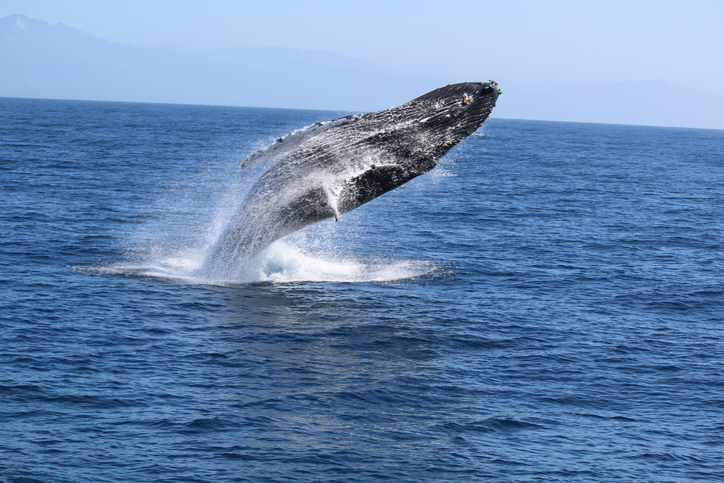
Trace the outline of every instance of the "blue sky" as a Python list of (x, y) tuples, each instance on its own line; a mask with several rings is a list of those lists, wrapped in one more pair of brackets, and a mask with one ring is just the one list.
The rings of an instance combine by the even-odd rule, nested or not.
[(0, 18), (17, 12), (52, 23), (63, 23), (105, 39), (141, 47), (175, 45), (192, 52), (233, 46), (276, 46), (326, 50), (404, 72), (429, 75), (445, 75), (460, 81), (495, 78), (503, 85), (532, 90), (548, 87), (628, 81), (663, 80), (724, 96), (724, 1), (612, 0), (607, 1), (451, 0), (282, 1), (180, 0), (0, 0)]

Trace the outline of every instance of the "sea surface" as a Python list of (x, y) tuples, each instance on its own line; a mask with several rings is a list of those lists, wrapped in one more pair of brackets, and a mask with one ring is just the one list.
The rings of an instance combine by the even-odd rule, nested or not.
[(240, 170), (244, 158), (292, 130), (349, 113), (294, 110), (18, 99), (0, 98), (0, 479), (3, 483), (110, 482), (651, 482), (724, 481), (724, 131), (512, 120), (489, 118), (482, 129), (452, 150), (434, 170), (334, 221), (312, 226), (272, 245), (235, 282), (196, 277), (205, 251), (243, 200), (244, 192), (265, 167)]

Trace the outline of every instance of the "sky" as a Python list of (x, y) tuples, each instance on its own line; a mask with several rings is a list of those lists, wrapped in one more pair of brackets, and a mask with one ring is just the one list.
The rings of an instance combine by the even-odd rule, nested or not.
[(724, 0), (610, 0), (606, 1), (526, 0), (363, 0), (245, 1), (237, 0), (0, 0), (0, 17), (18, 13), (54, 24), (62, 23), (107, 40), (140, 47), (177, 46), (192, 52), (240, 46), (276, 46), (329, 51), (406, 73), (455, 77), (461, 81), (495, 79), (503, 85), (534, 91), (551, 87), (630, 81), (661, 80), (724, 96)]

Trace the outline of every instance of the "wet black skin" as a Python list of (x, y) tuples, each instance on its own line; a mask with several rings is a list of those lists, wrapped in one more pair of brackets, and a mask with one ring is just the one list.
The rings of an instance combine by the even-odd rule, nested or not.
[(500, 93), (497, 83), (462, 83), (442, 87), (397, 107), (348, 117), (339, 124), (311, 136), (275, 162), (259, 179), (251, 189), (227, 231), (222, 236), (212, 257), (212, 264), (228, 264), (254, 255), (279, 238), (317, 222), (344, 214), (434, 168), (447, 152), (478, 129), (491, 112)]

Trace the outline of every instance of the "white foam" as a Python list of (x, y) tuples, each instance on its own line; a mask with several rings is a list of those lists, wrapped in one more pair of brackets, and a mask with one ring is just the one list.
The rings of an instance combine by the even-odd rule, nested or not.
[(270, 246), (261, 256), (254, 259), (248, 272), (255, 281), (284, 282), (318, 281), (351, 282), (392, 281), (417, 277), (430, 273), (434, 267), (431, 262), (402, 260), (376, 259), (363, 259), (353, 256), (338, 256), (322, 253), (307, 253), (291, 244), (280, 241)]
[(338, 282), (354, 283), (369, 282), (389, 282), (422, 277), (430, 275), (438, 270), (437, 264), (429, 261), (395, 259), (380, 257), (365, 257), (327, 253), (323, 251), (309, 252), (288, 242), (277, 241), (238, 270), (238, 279), (219, 279), (212, 276), (198, 275), (203, 264), (203, 255), (199, 253), (174, 254), (169, 256), (137, 263), (102, 264), (74, 269), (95, 273), (126, 275), (157, 278), (175, 282), (209, 285), (230, 285), (255, 283)]

